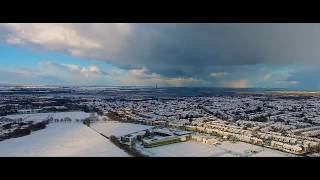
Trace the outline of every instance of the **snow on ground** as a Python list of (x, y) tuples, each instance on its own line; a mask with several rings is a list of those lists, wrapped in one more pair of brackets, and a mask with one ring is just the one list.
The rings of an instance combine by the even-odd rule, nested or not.
[(162, 157), (197, 157), (195, 156), (202, 157), (264, 157), (273, 156), (278, 157), (290, 156), (290, 154), (281, 152), (279, 151), (270, 149), (241, 142), (233, 143), (225, 141), (218, 145), (210, 145), (204, 144), (197, 142), (191, 141), (187, 141), (189, 142), (184, 142), (167, 145), (151, 148), (144, 148), (145, 153), (151, 156)]
[(115, 157), (129, 156), (128, 154), (113, 144), (107, 139), (88, 127), (80, 123), (50, 123), (46, 129), (41, 130), (34, 132), (30, 135), (22, 137), (5, 140), (0, 142), (0, 156), (48, 156), (52, 157), (67, 156), (117, 156)]
[(93, 123), (89, 126), (97, 131), (107, 136), (113, 135), (117, 136), (121, 136), (135, 132), (147, 129), (153, 127), (151, 126), (136, 124), (128, 123), (124, 123), (113, 121), (107, 121), (105, 122), (99, 121), (95, 123)]
[[(107, 139), (97, 133), (98, 132), (108, 136), (113, 135), (120, 136), (147, 129), (153, 126), (109, 121), (105, 122), (99, 121), (91, 124), (91, 129), (80, 123), (50, 123), (46, 129), (34, 132), (30, 135), (18, 138), (11, 139), (0, 142), (0, 156), (128, 156), (128, 154), (114, 145)], [(145, 153), (151, 156), (162, 157), (190, 157), (194, 156), (207, 157), (229, 157), (238, 156), (261, 157), (266, 157), (270, 156), (275, 157), (292, 156), (290, 154), (242, 142), (233, 143), (225, 141), (219, 145), (213, 146), (191, 141), (178, 143), (157, 147), (144, 149)], [(33, 114), (11, 115), (6, 117), (14, 119), (23, 118), (26, 120), (42, 120), (51, 115), (54, 119), (59, 119), (69, 117), (74, 120), (89, 117), (90, 113), (78, 112), (62, 112), (60, 113), (43, 113)]]
[(225, 151), (232, 152), (230, 153), (236, 155), (241, 156), (247, 156), (251, 155), (250, 151), (260, 152), (264, 150), (264, 148), (263, 147), (250, 144), (242, 142), (238, 142), (234, 143), (227, 141), (221, 142), (221, 145), (218, 146), (218, 148), (224, 149)]
[(231, 152), (231, 154), (238, 156), (257, 157), (281, 157), (294, 156), (294, 155), (276, 150), (268, 148), (255, 145), (247, 143), (241, 142), (232, 143), (227, 141), (223, 141), (218, 147), (227, 151)]
[(81, 111), (76, 111), (72, 112), (65, 112), (47, 113), (39, 113), (29, 114), (25, 114), (9, 115), (4, 117), (12, 119), (18, 119), (22, 118), (25, 121), (40, 121), (44, 120), (49, 117), (53, 117), (53, 119), (63, 119), (67, 117), (71, 118), (73, 120), (81, 120), (86, 118), (90, 116), (90, 113), (86, 113)]
[(252, 155), (251, 157), (293, 157), (295, 156), (287, 153), (286, 153), (274, 150), (270, 150), (272, 149), (268, 150), (267, 150), (260, 152), (257, 153)]
[(188, 142), (184, 142), (178, 143), (162, 146), (151, 148), (145, 148), (144, 150), (150, 154), (151, 156), (160, 157), (197, 157), (195, 156), (202, 157), (215, 156), (224, 153), (224, 151), (208, 145), (195, 142), (191, 141), (186, 141)]

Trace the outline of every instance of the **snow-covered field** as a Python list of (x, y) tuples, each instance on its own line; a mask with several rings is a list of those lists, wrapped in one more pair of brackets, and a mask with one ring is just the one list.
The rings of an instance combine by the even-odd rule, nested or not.
[(241, 142), (235, 143), (227, 142), (223, 142), (219, 145), (213, 146), (191, 141), (186, 142), (178, 143), (168, 145), (151, 148), (145, 148), (144, 150), (148, 155), (158, 157), (245, 157), (243, 156), (251, 157), (261, 157), (270, 156), (283, 157), (290, 156), (290, 154), (270, 149)]
[[(264, 149), (263, 147), (250, 144), (242, 142), (232, 143), (228, 141), (225, 141), (221, 143), (222, 144), (217, 147), (226, 151), (226, 152), (230, 152), (232, 154), (236, 156), (249, 156), (252, 154), (259, 152), (264, 151)], [(252, 153), (249, 152), (251, 151)]]
[(262, 151), (252, 155), (251, 157), (292, 157), (295, 155), (292, 155), (282, 152), (271, 150), (265, 150), (263, 151)]
[[(91, 129), (81, 123), (50, 123), (46, 129), (36, 131), (27, 136), (5, 140), (0, 142), (0, 156), (88, 156), (130, 156), (113, 144), (107, 139), (98, 133), (101, 133), (107, 136), (113, 135), (120, 136), (147, 129), (153, 127), (144, 125), (118, 122), (112, 121), (99, 121), (91, 124)], [(269, 157), (267, 156), (277, 157), (294, 156), (287, 153), (241, 142), (233, 143), (225, 141), (218, 145), (209, 145), (191, 141), (178, 143), (157, 147), (144, 149), (145, 154), (154, 157), (191, 157), (195, 156), (204, 157), (230, 157), (237, 156), (260, 157)], [(6, 117), (14, 119), (24, 118), (24, 120), (41, 121), (51, 115), (54, 119), (62, 119), (69, 116), (72, 120), (83, 119), (90, 116), (90, 113), (78, 112), (62, 112), (60, 113), (42, 113), (34, 114), (12, 115)]]
[(51, 117), (54, 119), (63, 119), (67, 117), (71, 118), (73, 120), (81, 120), (86, 118), (90, 116), (90, 113), (86, 113), (81, 111), (76, 111), (72, 112), (65, 112), (47, 113), (42, 113), (26, 114), (22, 114), (12, 115), (4, 116), (11, 119), (18, 119), (22, 118), (25, 121), (40, 121), (44, 120), (49, 117)]
[(99, 121), (95, 123), (93, 123), (89, 126), (97, 131), (107, 136), (113, 135), (116, 136), (121, 136), (135, 132), (147, 129), (152, 127), (153, 126), (139, 125), (141, 124), (124, 123), (113, 121), (107, 121), (105, 122)]
[(48, 156), (52, 157), (67, 156), (113, 156), (120, 157), (125, 156), (129, 156), (127, 153), (117, 147), (113, 144), (107, 139), (100, 135), (96, 132), (81, 123), (50, 123), (46, 129), (37, 131), (30, 135), (18, 138), (11, 139), (5, 140), (0, 142), (0, 156)]
[(202, 157), (206, 157), (216, 155), (217, 155), (224, 152), (223, 151), (215, 148), (214, 146), (211, 146), (191, 141), (187, 141), (187, 142), (178, 143), (162, 146), (151, 148), (147, 148), (143, 149), (147, 152), (148, 155), (156, 157), (197, 157), (195, 156)]

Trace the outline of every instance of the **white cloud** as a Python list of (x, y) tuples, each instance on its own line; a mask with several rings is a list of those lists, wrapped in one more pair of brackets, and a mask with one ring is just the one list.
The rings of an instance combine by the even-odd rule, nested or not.
[(272, 72), (268, 72), (262, 75), (262, 81), (259, 82), (263, 85), (267, 85), (267, 87), (274, 87), (276, 88), (281, 87), (288, 88), (294, 86), (300, 85), (300, 82), (294, 79), (292, 79), (292, 75), (294, 74), (297, 69), (294, 70), (290, 69), (291, 70), (282, 71), (276, 70)]
[(211, 77), (215, 77), (216, 78), (226, 76), (230, 75), (229, 74), (228, 72), (213, 72), (209, 74)]
[(62, 67), (64, 68), (64, 67), (68, 69), (70, 72), (79, 73), (87, 77), (93, 74), (103, 74), (101, 70), (99, 69), (100, 68), (94, 65), (91, 65), (87, 67), (81, 67), (77, 65), (71, 64), (61, 64)]
[(13, 33), (7, 38), (7, 42), (14, 44), (31, 43), (44, 46), (49, 49), (53, 50), (68, 49), (86, 49), (101, 48), (101, 46), (98, 42), (88, 38), (80, 34), (74, 29), (68, 25), (64, 24), (19, 24), (13, 23), (15, 24), (5, 24), (5, 27), (9, 29)]
[(160, 75), (155, 73), (153, 73), (147, 72), (149, 71), (145, 68), (140, 68), (142, 69), (132, 69), (128, 71), (129, 75), (129, 76), (141, 79), (147, 79), (156, 78), (160, 78)]
[(154, 73), (149, 72), (146, 68), (143, 68), (139, 69), (132, 69), (128, 71), (127, 75), (122, 75), (124, 76), (119, 77), (119, 82), (123, 84), (124, 85), (148, 85), (152, 86), (156, 84), (160, 86), (172, 86), (176, 87), (187, 86), (196, 86), (200, 84), (205, 84), (206, 82), (202, 80), (193, 78), (176, 77), (172, 78), (162, 77), (160, 74)]
[(263, 75), (262, 79), (265, 81), (267, 81), (271, 79), (272, 75), (272, 73), (268, 73), (268, 74)]
[(6, 42), (9, 44), (16, 45), (20, 45), (24, 44), (23, 40), (19, 39), (21, 38), (15, 37), (10, 37), (8, 38), (7, 38)]
[(80, 67), (79, 65), (69, 64), (61, 64), (55, 63), (51, 61), (43, 61), (39, 63), (40, 68), (48, 72), (53, 71), (53, 73), (56, 73), (58, 71), (62, 71), (66, 73), (71, 73), (82, 76), (87, 77), (98, 75), (108, 75), (108, 73), (102, 70), (97, 66), (95, 65), (91, 65), (87, 67)]
[(295, 86), (295, 85), (299, 85), (301, 83), (298, 81), (289, 81), (289, 84)]
[(91, 24), (82, 23), (12, 23), (7, 24), (0, 24), (0, 28), (5, 28), (7, 33), (2, 35), (8, 44), (19, 45), (36, 45), (36, 46), (47, 50), (60, 51), (76, 57), (81, 57), (98, 59), (111, 62), (121, 55), (122, 51), (128, 46), (127, 38), (132, 32), (131, 24), (115, 23), (108, 23), (104, 24), (100, 23), (89, 23)]
[(298, 81), (291, 81), (285, 80), (283, 81), (275, 81), (275, 83), (281, 85), (282, 87), (286, 87), (295, 86), (299, 85), (301, 83)]

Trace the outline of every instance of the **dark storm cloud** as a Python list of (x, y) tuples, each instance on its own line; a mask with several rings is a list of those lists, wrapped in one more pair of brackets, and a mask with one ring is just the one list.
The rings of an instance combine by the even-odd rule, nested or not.
[(114, 63), (124, 67), (131, 67), (130, 64), (137, 66), (145, 66), (153, 72), (168, 76), (197, 76), (206, 75), (217, 68), (241, 65), (254, 65), (258, 64), (275, 65), (285, 65), (293, 63), (310, 63), (315, 64), (319, 63), (320, 51), (320, 26), (317, 24), (136, 24), (133, 29), (133, 33), (128, 37), (126, 48), (121, 51), (122, 56), (118, 56)]

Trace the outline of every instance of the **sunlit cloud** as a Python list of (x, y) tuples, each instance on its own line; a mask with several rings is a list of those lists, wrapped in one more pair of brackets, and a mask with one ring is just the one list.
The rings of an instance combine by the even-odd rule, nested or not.
[(226, 83), (226, 87), (233, 88), (249, 88), (250, 86), (250, 84), (248, 80), (242, 79), (240, 80), (239, 80), (228, 82)]

